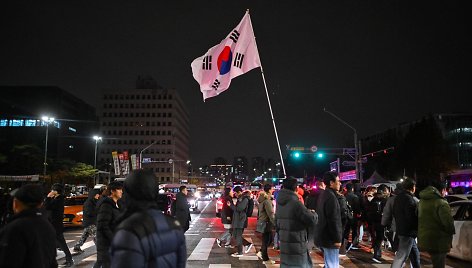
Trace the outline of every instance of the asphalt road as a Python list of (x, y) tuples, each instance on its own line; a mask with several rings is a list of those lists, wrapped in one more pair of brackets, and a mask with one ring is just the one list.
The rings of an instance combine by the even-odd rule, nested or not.
[[(192, 213), (192, 220), (190, 228), (186, 233), (187, 255), (187, 267), (192, 268), (220, 268), (243, 267), (279, 267), (279, 252), (270, 248), (269, 253), (270, 258), (277, 262), (273, 265), (264, 265), (261, 260), (256, 257), (256, 250), (260, 249), (261, 244), (260, 235), (254, 232), (256, 223), (256, 217), (250, 218), (248, 227), (243, 235), (248, 241), (253, 242), (255, 246), (244, 257), (236, 258), (230, 256), (236, 249), (231, 249), (221, 248), (216, 245), (216, 238), (220, 236), (224, 230), (222, 225), (220, 219), (215, 217), (215, 201), (200, 201), (199, 206), (200, 212)], [(341, 257), (340, 262), (340, 267), (372, 267), (385, 268), (390, 267), (394, 256), (393, 252), (384, 251), (383, 256), (385, 263), (377, 264), (371, 260), (372, 256), (370, 252), (370, 243), (365, 241), (359, 250), (351, 250), (345, 257)], [(74, 258), (76, 265), (73, 267), (92, 267), (96, 260), (96, 250), (93, 242), (90, 238), (82, 248), (86, 251), (79, 255), (75, 255)], [(80, 237), (82, 228), (67, 228), (65, 234), (66, 241), (72, 252), (72, 248), (74, 244)], [(472, 263), (470, 263), (448, 257), (447, 260), (447, 267), (461, 268), (472, 267)], [(310, 253), (315, 267), (324, 267), (321, 252), (315, 250)], [(428, 254), (422, 254), (421, 259), (422, 267), (432, 267)], [(58, 251), (59, 265), (65, 261), (62, 252)], [(254, 211), (254, 216), (257, 215), (257, 207)]]

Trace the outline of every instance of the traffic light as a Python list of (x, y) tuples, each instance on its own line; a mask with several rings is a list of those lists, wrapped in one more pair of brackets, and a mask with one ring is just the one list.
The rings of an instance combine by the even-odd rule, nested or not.
[(324, 153), (320, 152), (316, 154), (316, 157), (320, 159), (324, 158)]
[(296, 152), (292, 155), (296, 158), (300, 158), (301, 154), (298, 152)]
[(276, 180), (276, 178), (272, 178), (272, 181), (275, 182)]

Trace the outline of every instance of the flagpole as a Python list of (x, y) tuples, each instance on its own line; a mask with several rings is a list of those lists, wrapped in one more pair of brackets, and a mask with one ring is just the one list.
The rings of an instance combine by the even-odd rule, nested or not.
[[(275, 135), (279, 152), (279, 154), (281, 161), (284, 176), (285, 179), (287, 175), (286, 172), (284, 162), (282, 155), (280, 144), (279, 140), (276, 126), (272, 108), (266, 82), (262, 65), (262, 61), (260, 60), (260, 56), (259, 55), (259, 60), (261, 61), (261, 66), (260, 66), (262, 78), (265, 90), (269, 108), (273, 125)], [(249, 16), (249, 21), (251, 25), (251, 29), (253, 30), (253, 35), (255, 46), (257, 51), (259, 51), (257, 45), (256, 38), (254, 33), (254, 29), (252, 26), (252, 22), (250, 18), (249, 10), (248, 8), (247, 12)]]

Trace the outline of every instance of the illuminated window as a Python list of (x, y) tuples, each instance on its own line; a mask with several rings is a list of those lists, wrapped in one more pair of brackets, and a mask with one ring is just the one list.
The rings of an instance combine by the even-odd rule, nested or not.
[(29, 127), (33, 127), (37, 125), (37, 120), (25, 120), (24, 125)]
[(14, 120), (10, 120), (9, 122), (9, 126), (17, 127), (19, 126), (23, 126), (23, 120), (19, 120), (15, 119)]

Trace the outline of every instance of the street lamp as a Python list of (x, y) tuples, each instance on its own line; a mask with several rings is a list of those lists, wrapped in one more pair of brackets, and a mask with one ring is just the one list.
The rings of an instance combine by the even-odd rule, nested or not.
[(47, 168), (47, 157), (48, 139), (48, 130), (49, 124), (54, 122), (55, 118), (46, 116), (42, 116), (42, 121), (46, 124), (46, 128), (45, 145), (45, 150), (43, 166), (43, 176), (46, 176)]
[(139, 158), (139, 167), (141, 170), (142, 166), (142, 153), (153, 145), (156, 144), (157, 140), (154, 141), (149, 145), (140, 151)]
[(323, 108), (323, 111), (329, 114), (336, 119), (353, 130), (354, 132), (354, 139), (355, 155), (354, 159), (355, 164), (356, 178), (358, 178), (361, 184), (363, 181), (362, 176), (362, 172), (359, 167), (359, 150), (358, 145), (357, 130), (349, 124), (337, 116), (333, 113), (329, 111), (325, 108)]
[(97, 155), (97, 153), (98, 141), (102, 141), (102, 137), (98, 136), (94, 135), (96, 136), (93, 136), (93, 138), (95, 141), (95, 146), (94, 161), (94, 169), (96, 169)]

